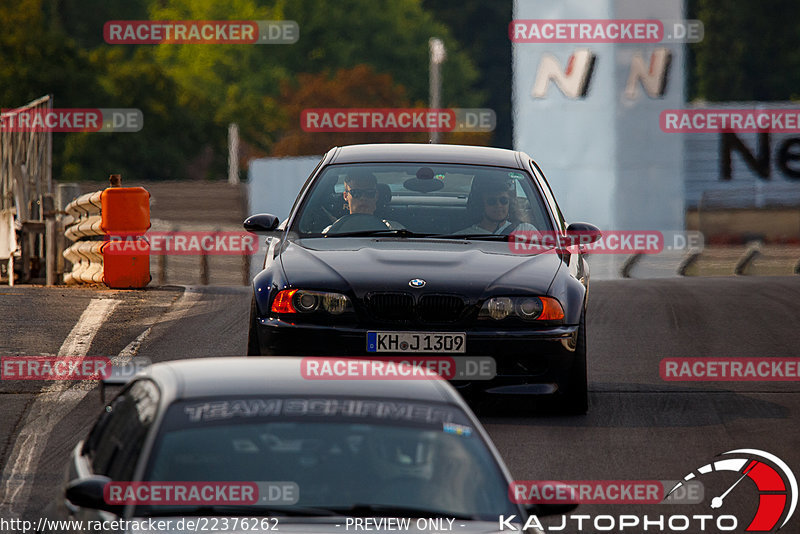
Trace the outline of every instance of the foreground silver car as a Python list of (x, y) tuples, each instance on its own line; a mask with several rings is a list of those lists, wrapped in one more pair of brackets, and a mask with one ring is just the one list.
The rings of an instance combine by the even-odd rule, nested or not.
[(492, 532), (498, 530), (498, 517), (514, 515), (522, 522), (531, 510), (543, 514), (546, 509), (526, 510), (508, 500), (510, 475), (484, 429), (454, 389), (445, 380), (308, 380), (303, 378), (301, 358), (224, 358), (175, 361), (157, 364), (138, 374), (105, 409), (87, 438), (75, 447), (62, 493), (48, 511), (51, 518), (104, 522), (104, 529), (117, 524), (119, 532), (148, 532), (161, 520), (159, 531), (184, 532), (214, 528), (234, 532), (272, 531), (341, 532), (343, 526), (369, 523), (373, 528), (413, 531), (441, 530), (447, 525), (462, 532)]

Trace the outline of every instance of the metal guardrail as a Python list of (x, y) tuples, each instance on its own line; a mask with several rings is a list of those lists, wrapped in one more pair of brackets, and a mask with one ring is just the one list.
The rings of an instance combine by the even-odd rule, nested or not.
[[(663, 262), (660, 275), (671, 270), (672, 275), (686, 277), (709, 276), (725, 276), (736, 275), (741, 276), (800, 275), (800, 247), (770, 247), (759, 241), (751, 241), (747, 246), (690, 248), (680, 257)], [(648, 261), (646, 255), (634, 254), (629, 256), (623, 261), (618, 273), (621, 278), (650, 278), (658, 264), (650, 260), (649, 264), (640, 269), (639, 264)]]
[[(0, 223), (7, 225), (9, 217), (13, 218), (14, 233), (19, 232), (19, 239), (5, 239), (6, 249), (14, 245), (14, 250), (0, 250), (0, 257), (8, 260), (8, 281), (11, 286), (14, 282), (14, 258), (19, 255), (20, 281), (27, 282), (42, 277), (42, 272), (48, 285), (55, 283), (56, 261), (54, 210), (51, 173), (52, 159), (52, 131), (33, 129), (27, 131), (12, 131), (12, 129), (0, 128), (0, 215)], [(9, 120), (15, 115), (33, 110), (51, 110), (54, 102), (49, 94), (18, 108), (0, 114), (0, 121)]]
[(66, 229), (64, 233), (67, 238), (75, 243), (63, 252), (63, 257), (73, 264), (72, 272), (63, 274), (65, 284), (80, 283), (101, 283), (103, 279), (103, 263), (102, 248), (104, 244), (102, 241), (80, 241), (85, 238), (105, 235), (102, 227), (101, 204), (102, 191), (96, 191), (79, 197), (68, 204), (65, 210), (67, 215), (72, 218), (65, 221)]
[[(195, 256), (183, 255), (171, 256), (167, 254), (161, 254), (157, 256), (154, 278), (159, 285), (177, 284), (202, 285), (211, 285), (212, 273), (215, 279), (213, 284), (250, 286), (251, 280), (250, 272), (252, 256), (247, 254), (239, 256), (212, 256), (203, 252)], [(224, 231), (219, 227), (209, 231), (205, 225), (201, 227), (190, 223), (185, 225), (172, 224), (163, 230), (169, 235), (177, 235), (182, 232), (204, 231), (219, 232)]]

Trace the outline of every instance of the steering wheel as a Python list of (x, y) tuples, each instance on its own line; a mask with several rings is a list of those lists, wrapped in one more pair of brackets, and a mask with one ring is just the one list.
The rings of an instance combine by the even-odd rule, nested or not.
[(536, 227), (530, 223), (524, 222), (520, 222), (514, 223), (512, 222), (509, 226), (504, 229), (499, 235), (503, 235), (507, 236), (515, 232), (533, 232), (537, 231)]
[(326, 233), (328, 234), (388, 229), (387, 225), (383, 220), (376, 216), (371, 214), (355, 213), (357, 214), (349, 214), (342, 217), (332, 224)]

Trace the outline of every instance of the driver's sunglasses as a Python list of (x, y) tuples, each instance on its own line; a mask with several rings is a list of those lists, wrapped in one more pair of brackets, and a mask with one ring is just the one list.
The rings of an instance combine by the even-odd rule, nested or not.
[(485, 204), (489, 206), (494, 206), (499, 203), (501, 206), (505, 206), (509, 204), (509, 198), (505, 196), (498, 197), (485, 197)]
[(346, 189), (345, 192), (351, 195), (355, 199), (367, 198), (370, 199), (376, 198), (377, 194), (377, 189)]

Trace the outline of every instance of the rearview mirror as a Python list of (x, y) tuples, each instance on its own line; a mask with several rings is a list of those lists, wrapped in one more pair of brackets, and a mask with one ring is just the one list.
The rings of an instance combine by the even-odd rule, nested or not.
[(246, 231), (258, 234), (269, 234), (275, 232), (279, 224), (279, 218), (271, 214), (261, 214), (252, 215), (244, 221), (243, 226)]

